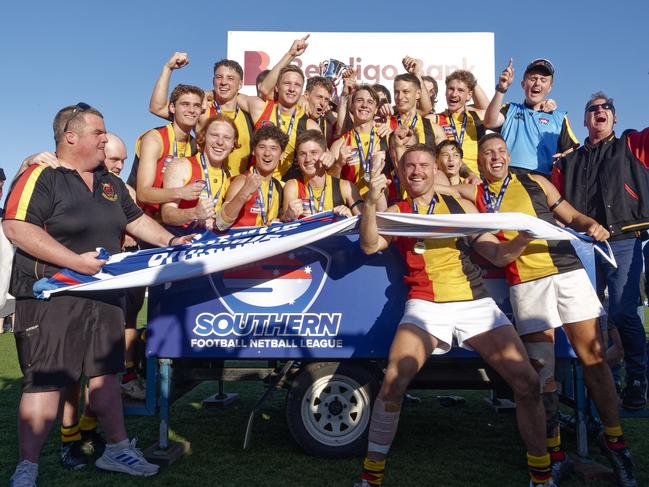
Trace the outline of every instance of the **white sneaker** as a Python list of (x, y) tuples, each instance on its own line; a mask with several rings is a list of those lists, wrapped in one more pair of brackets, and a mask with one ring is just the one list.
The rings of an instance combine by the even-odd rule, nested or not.
[(103, 455), (95, 461), (95, 467), (104, 470), (124, 473), (135, 476), (143, 476), (147, 477), (157, 474), (159, 470), (159, 466), (148, 462), (144, 457), (141, 451), (136, 448), (136, 438), (129, 442), (125, 439), (126, 445), (121, 448), (116, 446), (118, 444), (107, 445)]
[(137, 378), (121, 384), (121, 390), (124, 395), (136, 400), (142, 401), (146, 400), (146, 389), (144, 384)]
[(38, 476), (38, 464), (25, 460), (24, 460), (17, 465), (14, 473), (10, 479), (9, 483), (9, 487), (36, 487)]

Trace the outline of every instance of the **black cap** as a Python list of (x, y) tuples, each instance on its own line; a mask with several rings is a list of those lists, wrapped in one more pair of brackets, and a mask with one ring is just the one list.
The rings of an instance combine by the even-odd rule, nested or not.
[(0, 181), (5, 181), (6, 179), (6, 177), (3, 169), (1, 167), (0, 170)]
[(524, 75), (531, 71), (539, 71), (544, 72), (548, 75), (553, 76), (555, 72), (553, 64), (547, 59), (540, 58), (532, 61), (527, 67), (525, 71)]

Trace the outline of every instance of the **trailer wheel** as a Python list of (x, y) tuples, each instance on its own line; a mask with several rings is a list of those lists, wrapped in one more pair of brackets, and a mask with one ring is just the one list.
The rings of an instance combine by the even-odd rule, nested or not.
[(365, 453), (372, 405), (378, 391), (378, 383), (377, 374), (369, 367), (351, 363), (326, 363), (320, 362), (306, 365), (297, 375), (287, 396), (286, 413), (289, 430), (294, 439), (307, 453), (317, 456), (332, 458), (346, 457)]

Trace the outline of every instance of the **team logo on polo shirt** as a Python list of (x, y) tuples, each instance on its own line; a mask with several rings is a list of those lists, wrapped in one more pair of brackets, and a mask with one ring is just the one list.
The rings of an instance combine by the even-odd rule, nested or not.
[(549, 123), (549, 119), (542, 117), (540, 117), (539, 120), (540, 123), (544, 125), (550, 124)]
[(108, 200), (111, 201), (116, 201), (117, 199), (117, 195), (111, 183), (102, 183), (101, 186), (102, 192), (102, 196)]

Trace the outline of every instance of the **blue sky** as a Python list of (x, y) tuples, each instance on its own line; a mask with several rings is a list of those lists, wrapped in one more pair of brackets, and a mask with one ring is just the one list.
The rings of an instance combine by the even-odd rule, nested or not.
[[(174, 75), (172, 83), (183, 82), (210, 87), (212, 63), (226, 55), (227, 30), (418, 32), (495, 32), (496, 74), (512, 55), (519, 77), (530, 59), (543, 56), (552, 60), (557, 71), (552, 95), (562, 109), (568, 109), (577, 137), (585, 139), (582, 118), (584, 102), (592, 92), (603, 89), (616, 99), (618, 118), (617, 132), (649, 125), (649, 30), (645, 27), (649, 12), (648, 2), (577, 2), (548, 0), (540, 3), (475, 1), (439, 2), (413, 0), (394, 2), (354, 2), (334, 0), (323, 2), (285, 1), (152, 2), (114, 0), (110, 2), (71, 1), (67, 2), (2, 2), (0, 9), (3, 68), (0, 83), (4, 97), (0, 127), (4, 152), (0, 165), (11, 179), (23, 157), (39, 150), (53, 150), (51, 121), (58, 108), (83, 100), (103, 111), (108, 129), (121, 135), (127, 141), (130, 168), (135, 138), (144, 130), (158, 125), (160, 120), (148, 113), (148, 98), (161, 67), (171, 53), (179, 49), (189, 52), (191, 65)], [(506, 100), (520, 101), (518, 84), (509, 91)], [(480, 80), (485, 84), (495, 84), (495, 80)]]

